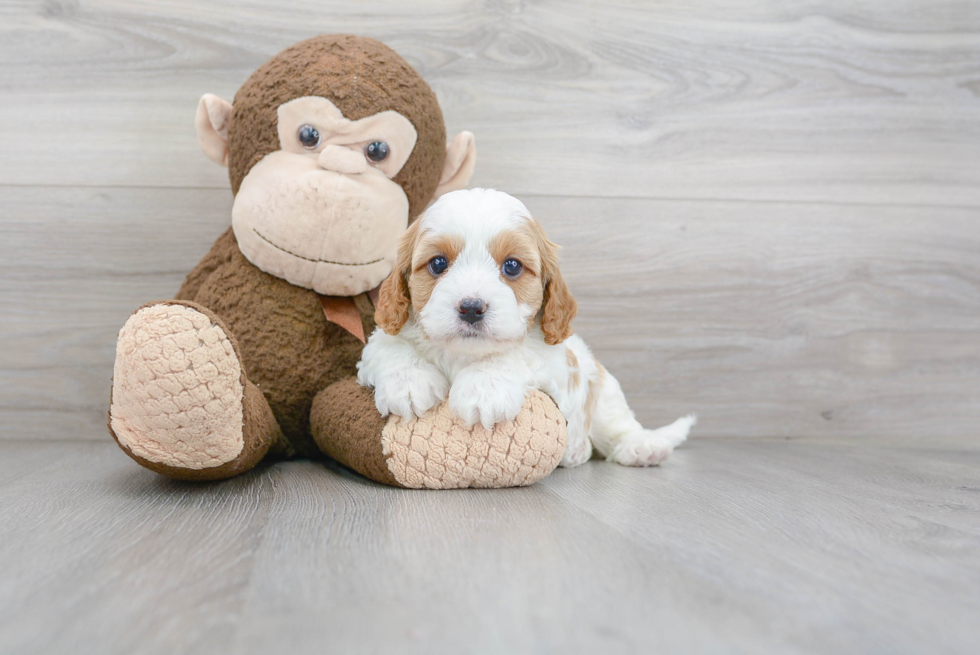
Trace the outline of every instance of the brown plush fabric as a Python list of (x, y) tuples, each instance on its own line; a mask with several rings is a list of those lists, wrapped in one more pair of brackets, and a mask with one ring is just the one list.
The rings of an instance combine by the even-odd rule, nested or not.
[[(192, 307), (220, 326), (232, 344), (241, 369), (243, 449), (233, 460), (214, 467), (192, 470), (151, 462), (134, 455), (123, 443), (119, 446), (143, 466), (176, 479), (215, 480), (243, 473), (269, 455), (314, 457), (323, 452), (378, 482), (402, 485), (388, 467), (382, 441), (383, 430), (392, 423), (378, 415), (371, 391), (357, 385), (355, 375), (363, 344), (344, 328), (327, 320), (317, 294), (264, 272), (245, 259), (230, 228), (185, 280), (174, 302)], [(236, 94), (228, 135), (229, 175), (234, 193), (251, 168), (266, 155), (279, 149), (276, 108), (291, 99), (314, 95), (330, 99), (350, 120), (357, 120), (389, 109), (406, 116), (418, 132), (417, 146), (395, 179), (409, 199), (409, 220), (414, 219), (428, 204), (441, 177), (446, 151), (445, 127), (437, 100), (428, 85), (401, 57), (377, 41), (345, 35), (316, 37), (290, 47), (257, 70)], [(478, 473), (462, 475), (459, 486), (525, 484), (550, 471), (552, 454), (564, 448), (563, 424), (553, 419), (557, 409), (550, 400), (538, 426), (526, 421), (512, 436), (490, 434), (481, 442), (459, 438), (477, 446), (461, 462)], [(401, 449), (402, 428), (393, 430), (391, 451), (396, 458), (404, 450), (407, 464), (400, 468), (410, 473), (416, 435), (441, 435), (440, 429), (429, 429), (425, 416), (414, 423), (407, 449)], [(367, 293), (353, 298), (366, 336), (375, 328), (373, 305)], [(432, 466), (443, 466), (452, 473), (454, 462), (432, 459)]]
[[(150, 461), (133, 453), (131, 449), (121, 442), (112, 428), (112, 416), (110, 411), (108, 430), (123, 451), (133, 459), (146, 468), (175, 479), (198, 481), (219, 480), (229, 478), (249, 470), (268, 455), (288, 455), (291, 450), (262, 392), (248, 380), (243, 365), (241, 379), (244, 389), (242, 401), (243, 449), (235, 459), (219, 466), (200, 469), (183, 468)], [(192, 302), (162, 301), (144, 304), (134, 314), (146, 307), (161, 305), (184, 305), (204, 314), (223, 331), (231, 343), (236, 355), (241, 359), (241, 350), (234, 336), (223, 321), (205, 307)], [(113, 405), (110, 391), (110, 407)]]
[(234, 108), (228, 132), (229, 174), (233, 192), (237, 193), (242, 180), (251, 168), (266, 155), (279, 149), (277, 126), (277, 109), (281, 104), (300, 97), (319, 96), (329, 99), (352, 121), (384, 111), (393, 110), (405, 116), (419, 133), (415, 150), (394, 180), (403, 188), (409, 201), (409, 220), (418, 216), (430, 200), (439, 182), (446, 153), (446, 138), (443, 117), (436, 97), (422, 77), (400, 56), (382, 43), (371, 39), (349, 35), (322, 35), (295, 44), (274, 57), (254, 72), (236, 94), (233, 104)]
[[(234, 233), (229, 229), (214, 245), (211, 251), (191, 273), (178, 294), (178, 299), (189, 300), (208, 308), (222, 320), (236, 340), (248, 379), (263, 392), (285, 436), (299, 455), (315, 457), (320, 451), (310, 435), (309, 418), (313, 399), (319, 391), (336, 381), (355, 375), (363, 344), (343, 328), (326, 320), (317, 294), (265, 273), (247, 261), (238, 248)], [(374, 329), (372, 305), (362, 300), (359, 304), (366, 335)]]
[(322, 451), (346, 466), (376, 481), (395, 486), (402, 486), (389, 470), (386, 459), (382, 452), (381, 433), (388, 421), (377, 413), (371, 391), (360, 386), (355, 378), (351, 377), (337, 382), (320, 392), (314, 400), (311, 419), (313, 437)]

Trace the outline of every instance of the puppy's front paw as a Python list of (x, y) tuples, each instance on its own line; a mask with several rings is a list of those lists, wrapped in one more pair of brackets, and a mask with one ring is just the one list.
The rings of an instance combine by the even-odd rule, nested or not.
[(523, 383), (500, 376), (483, 373), (462, 373), (455, 380), (449, 392), (449, 405), (452, 412), (470, 426), (478, 422), (490, 431), (497, 422), (514, 420), (523, 406), (526, 388)]
[(383, 417), (392, 414), (408, 419), (416, 415), (420, 417), (437, 404), (446, 399), (448, 388), (448, 381), (435, 367), (422, 362), (413, 366), (387, 373), (375, 386), (374, 394), (376, 407)]

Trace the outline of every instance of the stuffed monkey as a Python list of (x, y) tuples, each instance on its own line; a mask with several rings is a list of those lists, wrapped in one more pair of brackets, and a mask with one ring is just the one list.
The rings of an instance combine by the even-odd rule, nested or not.
[(554, 470), (565, 448), (565, 423), (553, 402), (538, 391), (528, 395), (518, 419), (493, 428), (466, 427), (442, 404), (418, 420), (379, 415), (371, 391), (356, 384), (356, 367), (366, 337), (375, 328), (373, 303), (378, 286), (393, 270), (398, 238), (435, 196), (465, 186), (475, 166), (474, 135), (463, 131), (448, 144), (439, 103), (426, 82), (399, 55), (375, 40), (346, 35), (318, 36), (290, 47), (263, 65), (244, 83), (231, 104), (211, 94), (201, 99), (195, 120), (201, 147), (212, 160), (228, 167), (234, 201), (230, 227), (186, 279), (174, 300), (146, 303), (129, 318), (119, 333), (109, 414), (109, 431), (123, 450), (141, 465), (169, 477), (187, 480), (218, 480), (243, 473), (267, 458), (330, 456), (375, 481), (397, 486), (440, 488), (518, 486), (532, 483)]

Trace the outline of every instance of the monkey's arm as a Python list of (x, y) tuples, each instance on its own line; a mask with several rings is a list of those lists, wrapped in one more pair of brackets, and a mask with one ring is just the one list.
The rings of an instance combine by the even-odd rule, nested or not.
[(401, 487), (444, 489), (475, 487), (493, 488), (529, 485), (546, 476), (558, 465), (567, 444), (565, 420), (553, 401), (541, 391), (529, 392), (516, 419), (495, 425), (493, 430), (487, 430), (479, 424), (471, 427), (453, 416), (446, 401), (434, 407), (421, 418), (402, 419), (396, 416), (382, 417), (376, 409), (372, 392), (350, 377), (336, 382), (317, 394), (311, 408), (311, 433), (319, 448), (342, 464), (377, 482)]
[(175, 297), (178, 300), (194, 301), (198, 291), (202, 285), (213, 272), (223, 264), (228, 262), (237, 248), (237, 243), (232, 229), (230, 226), (216, 241), (210, 250), (185, 279)]

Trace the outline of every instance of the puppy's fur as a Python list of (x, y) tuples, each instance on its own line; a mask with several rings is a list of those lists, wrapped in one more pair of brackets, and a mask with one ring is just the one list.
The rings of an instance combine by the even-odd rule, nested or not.
[[(379, 327), (371, 336), (358, 366), (360, 384), (374, 388), (376, 405), (382, 415), (394, 414), (405, 417), (422, 414), (448, 397), (451, 411), (471, 425), (479, 422), (488, 429), (519, 414), (527, 391), (538, 388), (553, 398), (567, 421), (568, 447), (561, 464), (574, 467), (589, 460), (593, 447), (606, 458), (623, 465), (644, 466), (660, 464), (685, 437), (696, 420), (690, 415), (657, 430), (645, 430), (636, 420), (616, 379), (597, 362), (583, 341), (572, 333), (571, 322), (578, 308), (558, 268), (557, 249), (521, 202), (507, 194), (485, 188), (446, 193), (409, 229), (401, 239), (396, 269), (381, 287), (375, 318)], [(484, 307), (478, 319), (464, 320), (463, 299)], [(517, 275), (504, 275), (506, 261), (517, 260), (523, 270)], [(446, 269), (437, 275), (429, 267), (436, 257), (445, 258)]]

